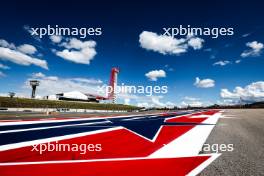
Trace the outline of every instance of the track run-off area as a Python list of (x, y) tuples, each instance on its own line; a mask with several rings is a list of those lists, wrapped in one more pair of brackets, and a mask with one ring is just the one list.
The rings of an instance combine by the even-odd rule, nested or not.
[(222, 154), (214, 153), (201, 154), (201, 150), (212, 130), (216, 125), (218, 120), (222, 115), (222, 111), (218, 110), (200, 110), (198, 111), (184, 111), (160, 113), (144, 114), (104, 117), (77, 118), (75, 117), (62, 119), (58, 118), (31, 120), (6, 120), (0, 121), (0, 175), (6, 176), (54, 175), (83, 175), (87, 176), (119, 175), (175, 175), (196, 175), (209, 165)]

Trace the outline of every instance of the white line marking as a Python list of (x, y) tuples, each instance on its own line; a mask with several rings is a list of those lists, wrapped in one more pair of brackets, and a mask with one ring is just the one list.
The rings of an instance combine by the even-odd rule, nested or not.
[(202, 171), (208, 166), (216, 159), (222, 154), (218, 153), (215, 153), (217, 154), (211, 154), (211, 157), (198, 166), (186, 175), (187, 176), (195, 176), (197, 175)]
[(64, 140), (74, 138), (81, 137), (94, 134), (106, 132), (122, 129), (125, 129), (122, 127), (115, 127), (111, 128), (105, 129), (93, 131), (80, 133), (68, 135), (53, 137), (49, 138), (41, 139), (30, 141), (22, 142), (11, 144), (4, 145), (0, 146), (0, 151), (3, 151), (18, 148), (22, 147), (31, 146), (36, 144), (45, 143), (56, 141)]
[(36, 121), (38, 120), (30, 121), (24, 121), (12, 122), (8, 122), (0, 123), (0, 126), (15, 125), (33, 124), (48, 123), (65, 122), (71, 121), (75, 121), (92, 120), (104, 119), (111, 118), (124, 118), (129, 117), (140, 116), (157, 115), (162, 115), (162, 113), (157, 113), (155, 114), (139, 114), (135, 115), (119, 116), (114, 116), (98, 117), (99, 116), (95, 117), (83, 118), (76, 119), (72, 119), (50, 120), (47, 119), (46, 121)]
[(30, 128), (24, 129), (12, 130), (0, 131), (0, 134), (10, 133), (19, 132), (31, 131), (38, 130), (50, 129), (57, 128), (67, 127), (76, 126), (91, 125), (98, 124), (111, 123), (110, 121), (107, 121), (103, 122), (92, 122), (88, 123), (72, 124), (63, 125), (51, 126), (42, 127)]
[(150, 158), (154, 157), (155, 158), (159, 157), (172, 156), (176, 157), (185, 156), (197, 155), (201, 149), (204, 143), (208, 137), (211, 131), (214, 127), (218, 120), (218, 119), (221, 115), (220, 113), (216, 113), (201, 123), (211, 124), (213, 125), (197, 125), (190, 130), (185, 133), (166, 145), (161, 148), (150, 155), (149, 156)]
[[(77, 163), (92, 162), (115, 161), (119, 161), (136, 160), (145, 160), (158, 159), (162, 159), (160, 158), (156, 158), (138, 157), (133, 157), (128, 158), (116, 158), (104, 159), (100, 159), (82, 160), (65, 160), (49, 161), (45, 161), (27, 162), (16, 162), (0, 163), (0, 166), (18, 165), (27, 165), (44, 164), (55, 164), (72, 163)], [(210, 156), (209, 160), (216, 155), (219, 156), (219, 154), (203, 154), (199, 155), (189, 156), (179, 157), (176, 158), (194, 157), (205, 156)], [(174, 157), (164, 157), (164, 159), (172, 159), (176, 157)]]

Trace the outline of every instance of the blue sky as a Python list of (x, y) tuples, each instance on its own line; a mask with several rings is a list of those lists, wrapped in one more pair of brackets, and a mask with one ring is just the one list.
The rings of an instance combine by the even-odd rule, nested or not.
[[(80, 88), (83, 92), (86, 86), (95, 88), (97, 84), (108, 83), (110, 68), (119, 67), (121, 71), (119, 75), (119, 83), (124, 83), (128, 85), (164, 85), (168, 86), (168, 94), (159, 96), (141, 98), (130, 96), (120, 97), (119, 102), (123, 103), (125, 100), (132, 104), (157, 105), (176, 104), (174, 105), (225, 103), (236, 102), (241, 98), (246, 101), (259, 101), (264, 99), (263, 67), (264, 63), (262, 50), (264, 41), (263, 3), (256, 1), (247, 1), (240, 3), (225, 1), (218, 2), (204, 1), (188, 3), (169, 1), (155, 2), (147, 1), (139, 3), (133, 2), (120, 2), (116, 1), (108, 2), (89, 2), (75, 1), (71, 4), (49, 1), (36, 4), (35, 3), (14, 1), (3, 5), (0, 16), (1, 20), (0, 39), (2, 39), (2, 48), (8, 48), (23, 53), (19, 47), (24, 44), (32, 45), (37, 50), (30, 54), (26, 53), (29, 57), (39, 59), (47, 63), (48, 70), (37, 64), (23, 65), (19, 60), (14, 63), (14, 59), (0, 53), (0, 85), (0, 93), (5, 94), (10, 91), (14, 91), (22, 95), (30, 95), (30, 89), (25, 82), (36, 75), (36, 73), (42, 73), (39, 78), (46, 82), (40, 85), (40, 91), (38, 92), (41, 96), (59, 91), (64, 91), (63, 87), (57, 87), (48, 79), (56, 77), (56, 82), (65, 84), (67, 90)], [(194, 27), (206, 27), (210, 28), (219, 27), (232, 27), (235, 35), (229, 36), (220, 36), (214, 40), (209, 36), (196, 36), (202, 41), (199, 50), (189, 46), (184, 53), (174, 54), (168, 52), (163, 54), (147, 45), (143, 47), (139, 40), (141, 34), (145, 31), (162, 37), (163, 27), (177, 27), (181, 25), (190, 25)], [(34, 27), (45, 27), (49, 25), (58, 25), (64, 27), (98, 27), (102, 28), (102, 36), (87, 36), (84, 40), (77, 36), (73, 37), (82, 42), (93, 41), (97, 44), (94, 48), (96, 55), (90, 58), (88, 63), (77, 63), (58, 56), (57, 52), (67, 49), (66, 45), (62, 48), (62, 43), (71, 41), (72, 36), (63, 36), (60, 43), (55, 43), (46, 35), (40, 41), (31, 36), (25, 26)], [(166, 77), (158, 77), (156, 81), (152, 81), (144, 75), (149, 72), (162, 70), (166, 73)], [(213, 86), (194, 85), (197, 76), (201, 80), (200, 84), (214, 82)], [(3, 40), (8, 42), (9, 46), (3, 46)], [(186, 36), (176, 36), (176, 41), (180, 38), (186, 38)], [(77, 78), (87, 79), (81, 82)], [(50, 90), (46, 91), (50, 83)]]

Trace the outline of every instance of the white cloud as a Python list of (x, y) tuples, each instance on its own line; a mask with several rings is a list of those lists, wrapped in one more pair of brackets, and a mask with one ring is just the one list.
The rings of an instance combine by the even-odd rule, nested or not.
[(227, 90), (229, 89), (221, 89), (220, 96), (225, 99), (240, 99), (240, 98), (247, 101), (264, 101), (264, 81), (257, 81), (259, 82), (254, 82), (248, 85), (243, 88), (239, 86), (235, 87), (236, 88), (232, 91)]
[(191, 101), (185, 102), (187, 101), (182, 101), (180, 106), (183, 107), (191, 106), (192, 107), (202, 107), (203, 105), (203, 103), (199, 101)]
[(251, 33), (245, 33), (247, 34), (243, 34), (242, 37), (247, 37), (251, 35)]
[(81, 82), (89, 84), (102, 84), (103, 82), (101, 80), (97, 79), (93, 79), (79, 78), (73, 78), (72, 81)]
[(170, 67), (167, 63), (164, 67), (165, 67), (165, 70), (172, 71), (174, 71), (174, 68)]
[(183, 100), (179, 106), (183, 108), (186, 107), (190, 106), (193, 107), (199, 107), (212, 105), (213, 104), (209, 101), (202, 101), (200, 98), (190, 97), (187, 96), (183, 98)]
[(140, 35), (139, 41), (142, 48), (144, 48), (148, 50), (152, 50), (158, 52), (162, 54), (178, 54), (186, 52), (187, 48), (187, 46), (185, 43), (185, 39), (176, 39), (172, 37), (168, 36), (159, 35), (155, 33), (146, 31), (143, 31)]
[(151, 71), (145, 74), (146, 78), (147, 77), (152, 81), (157, 81), (158, 78), (166, 77), (166, 72), (163, 70), (154, 70), (152, 71)]
[(49, 76), (44, 78), (47, 80), (54, 81), (58, 81), (60, 79), (56, 76)]
[(235, 105), (240, 103), (240, 100), (236, 99), (223, 99), (221, 100), (217, 100), (217, 104), (220, 105)]
[[(29, 80), (36, 79), (40, 81), (40, 84), (37, 88), (37, 92), (36, 93), (38, 97), (41, 97), (49, 95), (53, 95), (57, 93), (67, 92), (74, 91), (79, 91), (85, 93), (93, 94), (98, 95), (105, 96), (105, 92), (98, 91), (98, 86), (106, 86), (102, 81), (97, 79), (91, 78), (64, 78), (52, 75), (53, 76), (48, 76), (41, 72), (37, 72), (39, 73), (34, 73), (25, 81), (23, 85), (23, 89), (21, 95), (28, 95), (25, 97), (29, 97), (31, 88), (29, 84)], [(117, 94), (117, 98), (120, 103), (131, 104), (138, 105), (142, 107), (173, 107), (176, 105), (173, 103), (168, 101), (164, 103), (161, 102), (162, 96), (140, 96), (133, 94), (121, 93)]]
[(17, 47), (12, 43), (10, 43), (3, 39), (0, 39), (0, 46), (2, 47), (11, 49), (19, 51), (26, 54), (33, 54), (38, 50), (35, 47), (29, 44), (23, 44)]
[(6, 76), (1, 70), (0, 73), (0, 77), (2, 77)]
[[(11, 44), (6, 41), (2, 39), (1, 41), (0, 39), (0, 60), (4, 60), (12, 62), (17, 64), (22, 65), (28, 66), (33, 64), (34, 65), (41, 67), (45, 69), (48, 69), (48, 66), (46, 60), (42, 60), (28, 55), (20, 51), (18, 46), (18, 48), (16, 48), (14, 44)], [(24, 45), (20, 45), (24, 47), (22, 47), (20, 49), (23, 48), (24, 48), (24, 51), (26, 51), (25, 48), (29, 48), (27, 44)], [(31, 53), (34, 49), (31, 48)], [(28, 49), (27, 51), (29, 51)]]
[(83, 78), (62, 78), (57, 76), (51, 75), (53, 76), (48, 76), (40, 72), (38, 73), (33, 73), (30, 78), (27, 79), (24, 84), (23, 88), (27, 89), (27, 93), (30, 88), (29, 84), (29, 80), (33, 79), (37, 79), (41, 82), (37, 89), (37, 95), (40, 96), (45, 96), (54, 94), (58, 93), (74, 91), (79, 91), (85, 93), (89, 93), (98, 95), (98, 85), (102, 83), (102, 81), (98, 80), (95, 84), (95, 79)]
[(164, 96), (158, 95), (147, 96), (143, 94), (138, 95), (140, 94), (126, 93), (127, 92), (123, 93), (123, 92), (117, 94), (117, 101), (121, 103), (128, 103), (131, 105), (135, 105), (141, 107), (150, 108), (154, 107), (161, 108), (165, 107), (170, 108), (172, 108), (177, 105), (176, 104), (172, 102), (168, 101), (163, 101)]
[(237, 64), (241, 62), (241, 60), (236, 60), (235, 63)]
[(44, 78), (45, 76), (46, 75), (40, 72), (37, 73), (33, 73), (32, 76), (34, 78)]
[(34, 73), (32, 74), (32, 78), (41, 79), (47, 80), (56, 81), (59, 79), (57, 76), (47, 76), (44, 74), (40, 72), (36, 73)]
[(32, 30), (28, 25), (24, 25), (23, 27), (25, 31), (29, 33), (31, 37), (32, 37), (39, 42), (41, 42), (41, 39), (36, 35), (32, 35), (33, 31)]
[(8, 48), (0, 47), (0, 60), (5, 60), (21, 65), (28, 66), (33, 64), (34, 65), (41, 67), (45, 69), (48, 69), (47, 61), (43, 60), (29, 56), (21, 52), (14, 50)]
[(165, 103), (165, 107), (169, 108), (173, 108), (177, 105), (174, 103), (169, 101)]
[(255, 57), (260, 55), (261, 52), (264, 47), (263, 43), (257, 42), (258, 41), (255, 41), (251, 42), (246, 43), (246, 46), (250, 47), (250, 49), (249, 50), (245, 50), (241, 55), (241, 57), (247, 57), (254, 56), (252, 57), (256, 56)]
[(136, 99), (137, 103), (138, 101), (137, 106), (141, 107), (150, 108), (154, 107), (161, 108), (165, 107), (169, 108), (173, 108), (175, 105), (176, 107), (175, 103), (168, 101), (165, 103), (164, 103), (160, 101), (163, 97), (161, 96), (154, 96), (150, 97), (137, 97)]
[(148, 103), (146, 102), (139, 102), (141, 103), (137, 103), (138, 108), (139, 107), (143, 107), (148, 108), (150, 107)]
[(210, 58), (211, 59), (215, 59), (217, 57), (215, 55), (211, 55)]
[(96, 42), (91, 40), (89, 41), (82, 41), (75, 38), (72, 38), (68, 41), (70, 42), (66, 42), (62, 43), (62, 46), (66, 47), (64, 48), (73, 49), (81, 49), (85, 48), (92, 47), (92, 48), (96, 46)]
[(20, 45), (17, 49), (19, 50), (17, 51), (20, 51), (26, 54), (34, 54), (37, 50), (34, 46), (27, 44), (22, 44), (24, 45)]
[(90, 62), (94, 57), (96, 54), (95, 45), (96, 47), (96, 42), (94, 41), (81, 41), (75, 38), (71, 38), (69, 42), (65, 42), (61, 44), (66, 48), (62, 51), (55, 51), (57, 56), (61, 57), (62, 58), (76, 63), (85, 64), (90, 64)]
[(196, 87), (203, 88), (208, 88), (216, 86), (215, 85), (215, 81), (211, 79), (202, 79), (201, 81), (199, 77), (196, 77), (196, 80), (194, 84)]
[[(221, 96), (223, 98), (231, 98), (231, 99), (235, 98), (239, 98), (239, 95), (235, 93), (230, 92), (228, 89), (221, 89), (220, 97)], [(236, 92), (242, 87), (236, 87), (234, 90), (234, 92)]]
[(130, 105), (130, 99), (129, 98), (125, 98), (124, 101), (125, 106), (126, 105)]
[(180, 105), (180, 107), (185, 107), (189, 106), (194, 107), (200, 107), (205, 105), (205, 103), (200, 100), (200, 98), (191, 97), (187, 96), (186, 95), (183, 99), (183, 100)]
[(204, 41), (203, 39), (197, 37), (195, 38), (191, 38), (188, 42), (189, 46), (193, 47), (193, 49), (198, 50), (196, 49), (201, 49), (203, 45), (202, 45)]
[(170, 36), (163, 35), (159, 35), (153, 32), (144, 31), (140, 34), (139, 38), (139, 42), (141, 47), (145, 49), (154, 51), (165, 55), (168, 54), (174, 54), (176, 55), (187, 52), (188, 47), (191, 47), (196, 50), (196, 49), (200, 49), (202, 48), (202, 44), (204, 40), (197, 37), (188, 36), (185, 38), (177, 39)]
[(212, 48), (208, 48), (204, 49), (204, 51), (209, 52), (213, 51)]
[(5, 40), (4, 39), (0, 39), (0, 46), (3, 47), (7, 48), (14, 49), (16, 48), (14, 44), (13, 43), (9, 43)]
[(62, 39), (62, 36), (57, 35), (54, 35), (50, 36), (51, 41), (54, 43), (60, 43)]
[(0, 69), (10, 69), (10, 67), (0, 63)]
[(193, 97), (185, 96), (183, 99), (187, 101), (197, 101), (201, 99)]
[(151, 97), (152, 103), (153, 103), (157, 106), (159, 107), (163, 107), (166, 105), (164, 103), (160, 102), (160, 97), (153, 97), (155, 96)]
[(212, 65), (217, 65), (224, 66), (231, 63), (231, 62), (227, 60), (221, 61), (223, 60), (216, 62)]

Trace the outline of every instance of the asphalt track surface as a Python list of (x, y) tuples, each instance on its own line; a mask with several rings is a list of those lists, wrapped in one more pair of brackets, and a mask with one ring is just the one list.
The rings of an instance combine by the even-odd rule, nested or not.
[(264, 109), (238, 109), (236, 110), (226, 110), (223, 114), (227, 118), (220, 118), (216, 126), (212, 131), (206, 143), (211, 144), (228, 144), (232, 143), (234, 146), (234, 150), (231, 152), (222, 152), (222, 155), (204, 170), (199, 176), (218, 176), (222, 175), (235, 176), (257, 176), (264, 175)]

